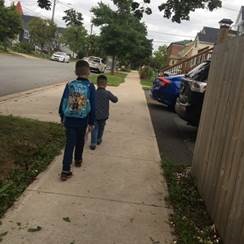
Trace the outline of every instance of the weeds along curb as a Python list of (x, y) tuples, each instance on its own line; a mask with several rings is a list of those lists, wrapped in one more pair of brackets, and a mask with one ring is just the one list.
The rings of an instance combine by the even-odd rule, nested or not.
[(173, 213), (170, 217), (170, 222), (174, 228), (177, 239), (174, 243), (181, 244), (197, 244), (201, 243), (208, 244), (221, 244), (222, 242), (218, 235), (216, 230), (206, 209), (205, 204), (198, 191), (193, 179), (191, 175), (191, 168), (188, 166), (175, 166), (172, 162), (165, 160), (162, 161), (162, 166), (167, 183), (168, 187), (169, 195), (166, 200), (173, 208)]

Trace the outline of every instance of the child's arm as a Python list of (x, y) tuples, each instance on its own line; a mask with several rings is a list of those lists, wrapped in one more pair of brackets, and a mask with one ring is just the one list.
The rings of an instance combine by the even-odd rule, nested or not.
[(63, 93), (60, 103), (59, 108), (59, 113), (61, 120), (62, 124), (63, 122), (64, 117), (63, 110), (63, 105), (65, 101), (65, 99), (68, 99), (68, 85), (67, 83)]
[(88, 120), (88, 124), (91, 126), (93, 126), (95, 122), (95, 92), (96, 90), (94, 84), (91, 83), (90, 88), (90, 99), (89, 97), (90, 101), (91, 109)]
[(108, 91), (109, 99), (111, 102), (116, 103), (118, 102), (118, 97), (114, 96), (110, 91)]

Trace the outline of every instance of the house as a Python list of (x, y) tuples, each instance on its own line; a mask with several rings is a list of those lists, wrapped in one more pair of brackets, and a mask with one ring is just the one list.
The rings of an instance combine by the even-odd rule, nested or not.
[(16, 5), (16, 9), (17, 13), (21, 16), (22, 20), (22, 30), (18, 37), (17, 43), (18, 42), (29, 42), (30, 38), (29, 28), (29, 24), (34, 18), (38, 18), (34, 16), (25, 15), (23, 10), (22, 5), (20, 1), (18, 1)]
[(238, 33), (238, 35), (243, 35), (244, 33), (244, 6), (242, 6), (237, 17), (237, 19), (235, 23), (236, 29)]
[(193, 45), (191, 54), (193, 56), (205, 50), (212, 48), (217, 42), (219, 33), (219, 29), (211, 27), (203, 27), (203, 29), (198, 33), (197, 34)]
[[(30, 40), (29, 23), (34, 19), (39, 17), (27, 15), (25, 15), (20, 1), (18, 1), (18, 2), (16, 5), (16, 10), (18, 13), (22, 18), (23, 29), (22, 30), (18, 37), (18, 39), (14, 42), (29, 42)], [(62, 27), (57, 27), (57, 37), (53, 44), (55, 50), (63, 51), (72, 56), (74, 55), (72, 51), (65, 45), (60, 43), (59, 41), (64, 32), (66, 28)]]
[(181, 56), (184, 55), (180, 52), (183, 50), (188, 46), (189, 46), (192, 41), (188, 40), (182, 40), (184, 41), (174, 42), (172, 43), (168, 46), (167, 51), (168, 58), (167, 59), (167, 63), (169, 66), (172, 65), (176, 64), (181, 61), (185, 57)]

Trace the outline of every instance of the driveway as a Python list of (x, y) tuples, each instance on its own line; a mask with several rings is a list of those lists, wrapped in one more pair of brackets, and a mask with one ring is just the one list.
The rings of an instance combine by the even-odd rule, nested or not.
[(177, 114), (170, 111), (165, 107), (163, 105), (152, 100), (149, 95), (149, 91), (145, 91), (146, 96), (150, 113), (154, 128), (161, 157), (169, 160), (177, 164), (188, 164), (192, 162), (194, 147), (197, 134), (197, 128), (187, 125), (186, 122), (179, 118)]
[(15, 55), (0, 54), (0, 85), (1, 87), (0, 92), (0, 96), (11, 94), (32, 89), (37, 88), (48, 85), (59, 83), (74, 78), (74, 64), (72, 63), (67, 64), (55, 62), (43, 59), (33, 58), (27, 58)]

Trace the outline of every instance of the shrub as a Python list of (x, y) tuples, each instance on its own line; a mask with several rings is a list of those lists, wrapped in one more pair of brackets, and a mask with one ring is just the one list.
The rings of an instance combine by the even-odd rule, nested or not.
[(140, 79), (145, 80), (153, 78), (154, 74), (154, 70), (149, 66), (143, 66), (140, 70)]
[(15, 51), (23, 53), (28, 53), (26, 54), (31, 53), (35, 50), (34, 49), (33, 45), (27, 42), (19, 42), (21, 43), (17, 43), (13, 48)]

